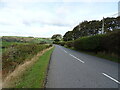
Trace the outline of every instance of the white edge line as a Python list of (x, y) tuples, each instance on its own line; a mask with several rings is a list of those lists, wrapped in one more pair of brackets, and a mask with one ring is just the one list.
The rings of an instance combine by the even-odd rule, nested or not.
[(71, 54), (68, 54), (71, 56), (81, 62), (84, 63), (84, 61), (83, 61)]
[(108, 75), (104, 73), (102, 73), (103, 75), (109, 78), (119, 84), (120, 84), (120, 82), (117, 80)]

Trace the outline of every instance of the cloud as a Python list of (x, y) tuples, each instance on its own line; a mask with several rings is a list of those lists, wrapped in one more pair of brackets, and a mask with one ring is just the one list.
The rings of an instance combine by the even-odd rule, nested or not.
[(22, 2), (26, 3), (27, 2), (31, 3), (38, 2), (118, 2), (120, 0), (1, 0), (4, 2), (20, 2), (18, 3)]
[[(60, 34), (64, 35), (67, 31), (71, 30), (80, 22), (84, 20), (101, 19), (102, 17), (102, 15), (108, 15), (107, 12), (109, 9), (109, 14), (116, 11), (114, 10), (111, 12), (110, 9), (110, 8), (114, 9), (112, 8), (113, 7), (107, 8), (105, 8), (110, 6), (108, 5), (104, 6), (98, 5), (97, 6), (95, 2), (91, 3), (84, 2), (80, 3), (72, 2), (73, 3), (64, 2), (64, 0), (60, 0), (63, 2), (57, 2), (59, 1), (53, 2), (48, 2), (42, 3), (41, 0), (1, 0), (0, 3), (4, 3), (4, 5), (1, 5), (0, 10), (0, 28), (1, 26), (0, 33), (1, 31), (0, 36), (6, 35), (25, 36), (31, 36), (46, 37), (50, 37), (54, 34), (60, 33)], [(102, 10), (107, 10), (102, 12), (101, 12)], [(114, 6), (113, 3), (112, 6)], [(98, 11), (99, 9), (99, 13)], [(94, 15), (93, 13), (94, 11)]]

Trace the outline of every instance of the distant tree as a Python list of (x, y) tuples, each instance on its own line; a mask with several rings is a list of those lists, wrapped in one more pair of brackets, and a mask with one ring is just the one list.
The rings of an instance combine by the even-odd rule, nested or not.
[(53, 40), (56, 42), (57, 42), (61, 41), (58, 39)]
[(52, 36), (51, 39), (57, 40), (61, 40), (62, 39), (62, 35), (60, 34), (56, 34)]
[(29, 36), (28, 38), (35, 38), (33, 36)]

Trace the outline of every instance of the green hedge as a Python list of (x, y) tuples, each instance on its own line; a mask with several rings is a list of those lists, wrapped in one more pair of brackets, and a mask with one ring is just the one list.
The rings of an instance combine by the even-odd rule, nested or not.
[(64, 41), (60, 42), (54, 43), (62, 46), (73, 47), (74, 47), (74, 41), (65, 41), (67, 42)]
[(74, 47), (74, 41), (68, 41), (64, 44), (68, 47)]
[(120, 30), (116, 31), (111, 33), (105, 34), (102, 40), (102, 46), (105, 51), (109, 53), (114, 53), (118, 55), (120, 55)]
[(106, 34), (100, 35), (98, 35), (93, 36), (78, 38), (80, 39), (75, 40), (74, 44), (74, 48), (78, 50), (89, 51), (95, 52), (104, 51), (108, 53), (114, 53), (118, 55), (119, 53), (120, 55), (120, 42), (119, 44), (120, 36), (120, 30), (116, 31)]
[(57, 44), (63, 46), (64, 46), (66, 42), (62, 41), (60, 42), (53, 42), (53, 44)]
[(63, 41), (59, 43), (59, 45), (64, 46), (65, 44), (65, 42)]
[(102, 50), (101, 46), (101, 42), (103, 35), (95, 35), (97, 36), (84, 37), (80, 38), (76, 40), (75, 39), (74, 45), (75, 49), (80, 50), (92, 51), (96, 51), (94, 52)]

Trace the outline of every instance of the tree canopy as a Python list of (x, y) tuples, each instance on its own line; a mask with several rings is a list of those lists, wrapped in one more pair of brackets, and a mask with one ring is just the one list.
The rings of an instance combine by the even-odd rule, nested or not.
[[(63, 40), (66, 41), (74, 40), (80, 37), (87, 36), (92, 36), (98, 34), (100, 34), (102, 30), (102, 22), (103, 20), (94, 20), (90, 21), (84, 21), (78, 25), (74, 27), (72, 31), (70, 31), (66, 32), (64, 36), (63, 35)], [(108, 33), (117, 29), (120, 29), (120, 16), (116, 18), (111, 17), (110, 19), (110, 17), (104, 18), (104, 28), (104, 33)]]
[(55, 34), (50, 38), (56, 40), (61, 40), (62, 39), (62, 35), (60, 34)]

